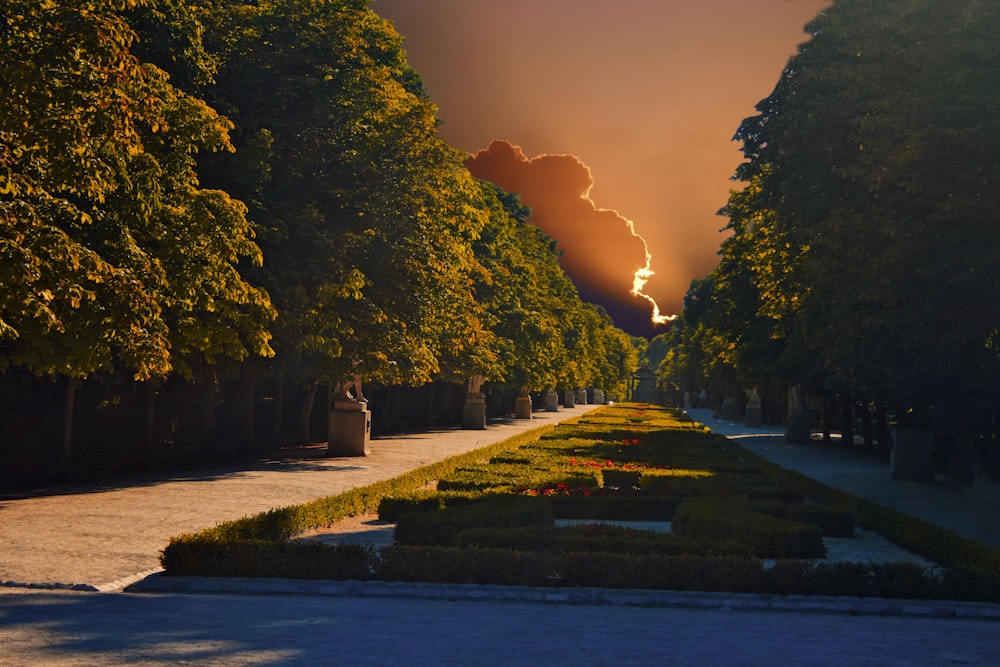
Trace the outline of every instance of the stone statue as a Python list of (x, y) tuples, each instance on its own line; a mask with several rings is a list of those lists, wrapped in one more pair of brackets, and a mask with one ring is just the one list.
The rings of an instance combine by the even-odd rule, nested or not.
[(471, 398), (472, 397), (481, 398), (482, 396), (481, 388), (485, 381), (484, 376), (476, 374), (478, 375), (471, 376), (468, 380), (467, 387), (467, 397)]
[(333, 395), (335, 400), (349, 401), (354, 402), (367, 403), (368, 401), (364, 396), (362, 390), (362, 383), (360, 374), (353, 374), (347, 382), (339, 382), (334, 386)]
[(803, 411), (804, 407), (803, 402), (801, 397), (802, 389), (801, 385), (789, 386), (788, 395), (788, 408), (790, 413)]

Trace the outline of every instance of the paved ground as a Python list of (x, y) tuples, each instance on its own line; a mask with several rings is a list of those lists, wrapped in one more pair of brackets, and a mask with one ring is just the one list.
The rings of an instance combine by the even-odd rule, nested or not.
[[(1000, 642), (996, 641), (1000, 606), (747, 596), (677, 595), (652, 601), (625, 591), (587, 600), (587, 591), (562, 592), (475, 587), (395, 587), (386, 584), (357, 588), (280, 581), (206, 582), (218, 592), (193, 595), (187, 592), (123, 593), (121, 587), (158, 567), (158, 553), (172, 535), (361, 485), (582, 412), (580, 407), (530, 421), (492, 425), (485, 431), (449, 431), (373, 441), (373, 455), (360, 459), (273, 459), (253, 465), (176, 475), (126, 477), (100, 487), (81, 487), (0, 500), (0, 612), (0, 665), (230, 664), (482, 665), (548, 662), (594, 664), (617, 662), (732, 665), (768, 665), (782, 661), (798, 665), (1000, 665)], [(985, 539), (999, 534), (995, 484), (982, 481), (969, 490), (892, 481), (884, 465), (850, 451), (816, 445), (789, 447), (767, 432), (713, 421), (701, 412), (694, 417), (781, 464), (860, 494)], [(45, 588), (56, 582), (102, 588), (104, 593)], [(31, 590), (19, 584), (43, 584)]]
[(0, 583), (64, 584), (114, 589), (159, 567), (159, 552), (175, 535), (203, 530), (224, 521), (296, 504), (398, 476), (406, 471), (583, 413), (587, 406), (553, 413), (538, 412), (532, 420), (495, 420), (484, 430), (449, 429), (373, 440), (369, 457), (323, 458), (323, 448), (241, 464), (169, 473), (153, 473), (113, 478), (100, 485), (58, 487), (37, 493), (0, 499)]
[(792, 445), (784, 443), (783, 430), (749, 428), (737, 423), (713, 420), (711, 410), (688, 410), (692, 417), (770, 461), (855, 495), (949, 528), (961, 534), (1000, 548), (1000, 484), (981, 476), (972, 486), (960, 487), (943, 480), (932, 484), (891, 479), (889, 465), (860, 448), (817, 442), (807, 445)]

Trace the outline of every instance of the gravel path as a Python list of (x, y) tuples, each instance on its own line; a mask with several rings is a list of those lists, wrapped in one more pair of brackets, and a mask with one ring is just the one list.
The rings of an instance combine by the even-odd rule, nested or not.
[(0, 585), (35, 584), (87, 587), (113, 591), (159, 569), (159, 554), (173, 536), (209, 528), (221, 522), (303, 502), (394, 477), (415, 468), (507, 438), (517, 434), (580, 415), (597, 406), (582, 406), (556, 413), (539, 413), (530, 420), (495, 420), (484, 430), (449, 429), (372, 440), (370, 456), (351, 458), (324, 458), (325, 446), (241, 464), (171, 473), (155, 473), (118, 477), (101, 484), (54, 488), (40, 493), (0, 499)]

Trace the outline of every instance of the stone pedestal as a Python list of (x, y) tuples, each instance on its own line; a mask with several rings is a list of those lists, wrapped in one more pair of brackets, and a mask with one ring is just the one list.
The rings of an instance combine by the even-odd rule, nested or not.
[(748, 405), (745, 411), (745, 424), (747, 427), (758, 428), (762, 426), (762, 410), (760, 406), (750, 406)]
[(723, 403), (719, 413), (719, 419), (727, 421), (738, 421), (741, 417), (737, 403), (733, 398), (728, 397), (723, 400)]
[(370, 452), (371, 415), (366, 403), (337, 400), (330, 411), (328, 418), (328, 456), (367, 456)]
[(564, 393), (563, 404), (565, 408), (571, 408), (575, 407), (575, 400), (576, 394), (574, 390), (566, 390)]
[(927, 482), (934, 480), (933, 459), (933, 444), (932, 433), (926, 430), (910, 429), (898, 429), (893, 429), (892, 436), (893, 443), (890, 460), (891, 475), (894, 480), (922, 481)]
[(530, 396), (520, 396), (516, 398), (515, 409), (515, 419), (531, 419), (532, 413), (532, 404)]
[(811, 417), (810, 413), (804, 410), (796, 410), (789, 413), (788, 422), (785, 433), (785, 443), (805, 444), (810, 442), (811, 428)]
[(465, 400), (463, 411), (463, 429), (474, 430), (484, 430), (486, 427), (486, 405), (485, 398), (475, 397), (470, 397)]
[(554, 391), (547, 391), (544, 397), (544, 408), (546, 412), (558, 412), (558, 394)]
[(581, 405), (588, 405), (587, 392), (585, 388), (580, 388), (576, 390), (575, 397), (575, 403)]
[(606, 402), (604, 391), (600, 389), (594, 389), (594, 404), (601, 405), (605, 404)]

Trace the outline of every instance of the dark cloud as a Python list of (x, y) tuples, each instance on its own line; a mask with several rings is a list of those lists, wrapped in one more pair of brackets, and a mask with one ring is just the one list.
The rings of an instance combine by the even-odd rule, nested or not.
[(606, 307), (618, 326), (635, 335), (649, 336), (654, 332), (655, 320), (660, 315), (654, 301), (648, 296), (633, 293), (637, 287), (641, 291), (644, 279), (649, 277), (651, 259), (645, 241), (635, 231), (633, 223), (615, 210), (597, 207), (589, 197), (594, 181), (590, 168), (574, 155), (543, 154), (529, 159), (519, 147), (505, 141), (493, 140), (489, 146), (468, 158), (466, 164), (472, 175), (492, 182), (507, 191), (518, 193), (523, 204), (532, 210), (531, 222), (557, 241), (557, 246), (562, 252), (560, 262), (585, 299)]

